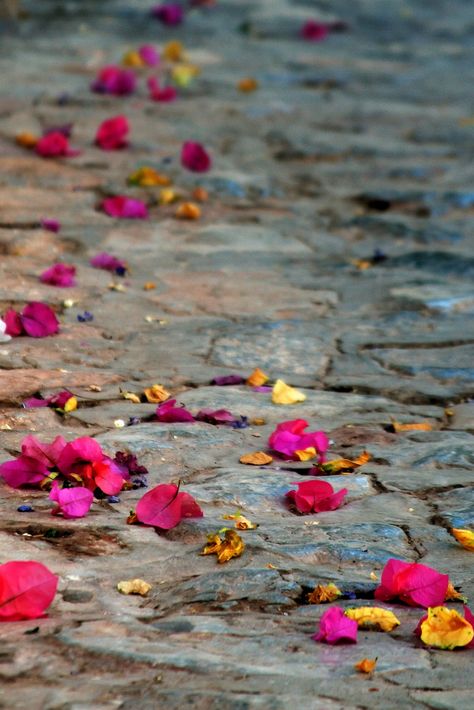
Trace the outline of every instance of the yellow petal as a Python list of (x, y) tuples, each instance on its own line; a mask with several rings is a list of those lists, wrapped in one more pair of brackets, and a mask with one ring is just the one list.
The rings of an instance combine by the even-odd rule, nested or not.
[(365, 450), (360, 456), (353, 460), (345, 459), (338, 459), (324, 463), (321, 466), (325, 473), (334, 474), (344, 471), (348, 472), (352, 471), (368, 462), (372, 457), (370, 453)]
[(251, 77), (245, 77), (238, 81), (237, 86), (238, 90), (244, 93), (249, 93), (255, 91), (258, 87), (258, 83), (256, 79)]
[(365, 673), (372, 673), (376, 666), (378, 658), (372, 659), (365, 658), (355, 664), (354, 668), (360, 672)]
[(445, 649), (451, 649), (465, 646), (470, 643), (474, 636), (474, 630), (471, 624), (455, 610), (451, 610), (443, 606), (429, 608), (427, 619), (421, 623), (421, 639), (425, 644)]
[(467, 603), (467, 598), (457, 591), (451, 582), (449, 580), (448, 585), (446, 592), (445, 601), (462, 601), (463, 603)]
[(63, 412), (67, 413), (76, 410), (78, 405), (77, 398), (74, 396), (69, 398), (65, 404)]
[(392, 420), (392, 424), (393, 428), (396, 433), (410, 431), (430, 431), (433, 429), (433, 425), (427, 422), (402, 424)]
[(129, 184), (143, 186), (143, 187), (158, 186), (169, 186), (172, 182), (169, 177), (158, 172), (152, 168), (147, 166), (143, 166), (129, 175), (127, 180)]
[(259, 527), (259, 524), (253, 523), (239, 512), (231, 515), (224, 515), (221, 517), (225, 520), (235, 520), (235, 527), (240, 530), (251, 530), (255, 529)]
[(121, 394), (124, 399), (131, 401), (138, 404), (141, 402), (140, 397), (138, 396), (134, 393), (123, 390), (121, 390)]
[(169, 398), (170, 394), (161, 384), (155, 384), (150, 387), (145, 389), (144, 392), (146, 398), (148, 402), (153, 403), (159, 403), (163, 402)]
[(183, 88), (187, 87), (191, 82), (200, 72), (200, 70), (197, 66), (189, 64), (182, 64), (174, 67), (171, 72), (171, 76), (174, 83)]
[(270, 378), (258, 367), (254, 369), (254, 370), (248, 378), (246, 382), (247, 385), (256, 387), (264, 385)]
[(120, 593), (129, 595), (132, 594), (137, 594), (142, 596), (146, 596), (151, 589), (152, 585), (141, 579), (137, 578), (136, 579), (120, 581), (117, 585), (117, 588)]
[(269, 455), (264, 452), (258, 451), (260, 452), (251, 453), (243, 455), (240, 457), (239, 461), (244, 464), (253, 465), (264, 465), (272, 462), (273, 460), (272, 456)]
[(181, 198), (180, 197), (175, 190), (169, 188), (165, 188), (160, 191), (158, 201), (160, 205), (167, 205), (177, 201)]
[(28, 148), (33, 148), (39, 140), (36, 136), (28, 132), (24, 132), (16, 135), (15, 140), (17, 144), (23, 147)]
[(316, 455), (316, 449), (313, 447), (309, 447), (303, 450), (295, 450), (295, 454), (300, 461), (307, 461), (313, 459)]
[(272, 402), (276, 404), (292, 404), (305, 401), (307, 395), (288, 385), (282, 380), (278, 379), (275, 383), (272, 393)]
[(130, 50), (124, 54), (122, 61), (123, 66), (136, 67), (143, 67), (145, 64), (143, 60), (138, 52), (133, 50)]
[(470, 530), (466, 529), (456, 529), (452, 528), (450, 532), (459, 543), (467, 550), (474, 551), (474, 532)]
[(317, 585), (313, 591), (309, 595), (308, 593), (307, 601), (312, 604), (319, 604), (332, 602), (339, 598), (342, 594), (341, 590), (333, 583), (329, 583), (328, 585)]
[(345, 615), (349, 618), (356, 621), (361, 628), (374, 629), (388, 632), (392, 630), (401, 623), (391, 611), (377, 607), (359, 607), (346, 610)]
[(235, 557), (239, 557), (243, 552), (245, 548), (245, 545), (241, 537), (233, 530), (227, 529), (223, 540), (218, 533), (208, 535), (208, 542), (201, 553), (201, 555), (216, 554), (219, 563), (224, 563)]
[(163, 50), (162, 55), (164, 59), (174, 62), (179, 61), (184, 57), (184, 48), (181, 42), (176, 40), (172, 40), (166, 44)]
[(191, 220), (198, 220), (201, 216), (201, 209), (196, 203), (190, 202), (185, 202), (179, 206), (176, 211), (175, 216), (180, 219)]

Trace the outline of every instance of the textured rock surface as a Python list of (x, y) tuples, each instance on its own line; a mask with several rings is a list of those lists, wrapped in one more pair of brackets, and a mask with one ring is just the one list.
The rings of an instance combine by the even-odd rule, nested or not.
[[(307, 595), (317, 583), (334, 582), (354, 598), (341, 606), (370, 604), (381, 568), (389, 557), (425, 562), (448, 574), (467, 597), (474, 597), (473, 557), (447, 533), (450, 526), (473, 528), (473, 260), (469, 240), (473, 226), (472, 116), (467, 93), (474, 6), (464, 0), (392, 3), (375, 1), (220, 0), (214, 8), (192, 10), (184, 25), (171, 30), (150, 21), (146, 0), (26, 1), (20, 22), (0, 24), (3, 86), (0, 96), (0, 309), (42, 299), (58, 310), (61, 334), (40, 341), (21, 337), (0, 345), (0, 460), (10, 458), (26, 435), (97, 436), (107, 453), (128, 449), (150, 470), (150, 485), (179, 479), (204, 509), (204, 518), (186, 521), (167, 533), (124, 523), (144, 489), (121, 493), (119, 503), (95, 502), (89, 517), (74, 522), (52, 517), (45, 493), (1, 487), (0, 560), (39, 559), (60, 576), (60, 590), (46, 619), (1, 625), (1, 707), (63, 709), (195, 708), (199, 710), (338, 710), (472, 707), (472, 650), (452, 653), (427, 649), (412, 634), (423, 611), (392, 604), (401, 624), (392, 634), (360, 632), (358, 646), (326, 646), (310, 640), (325, 607), (307, 604)], [(354, 474), (325, 477), (337, 488), (348, 488), (347, 504), (336, 511), (299, 517), (285, 505), (284, 494), (310, 467), (276, 460), (263, 468), (240, 465), (240, 455), (264, 449), (277, 422), (299, 416), (330, 433), (334, 455), (351, 458), (369, 449), (373, 459)], [(124, 52), (144, 42), (162, 44), (177, 37), (203, 72), (173, 104), (150, 103), (142, 79), (135, 97), (115, 98), (90, 93), (88, 86), (102, 66), (119, 62)], [(155, 406), (125, 401), (119, 390), (138, 392), (159, 381), (188, 409), (225, 408), (250, 420), (248, 429), (150, 422), (117, 428), (115, 421), (152, 415)], [(145, 163), (171, 176), (184, 195), (200, 184), (211, 194), (199, 222), (176, 221), (173, 207), (158, 207), (158, 189), (127, 188), (126, 176)], [(245, 554), (223, 566), (200, 554), (206, 535), (228, 524), (221, 517), (240, 509), (260, 526), (245, 533)], [(46, 161), (15, 145), (16, 133), (74, 123), (72, 142), (82, 153), (74, 159)], [(233, 373), (247, 377), (255, 366), (300, 388), (308, 398), (294, 406), (273, 405), (269, 394), (243, 386), (213, 387), (212, 377)], [(150, 219), (141, 223), (112, 220), (97, 209), (103, 196), (123, 191), (150, 203)], [(133, 126), (128, 149), (106, 154), (92, 144), (100, 121), (124, 112)], [(22, 410), (22, 399), (38, 392), (45, 396), (66, 386), (79, 396), (79, 409), (62, 419), (50, 409)], [(190, 139), (202, 141), (213, 153), (214, 169), (201, 177), (184, 172), (178, 163), (181, 143)], [(62, 290), (39, 283), (38, 275), (57, 259), (77, 265), (77, 287)], [(306, 43), (297, 34), (302, 23), (310, 18), (347, 23), (347, 31), (332, 33), (324, 42)], [(105, 250), (129, 261), (130, 273), (122, 280), (89, 266), (90, 256)], [(116, 582), (138, 576), (154, 585), (147, 598), (119, 595)], [(432, 431), (392, 432), (391, 421), (431, 423)], [(353, 669), (357, 660), (378, 656), (376, 674), (367, 679)], [(255, 76), (260, 86), (253, 94), (238, 93), (235, 85), (244, 76)], [(61, 220), (62, 230), (55, 235), (39, 227), (43, 217)], [(84, 310), (93, 312), (93, 322), (77, 322)], [(16, 512), (22, 502), (35, 508), (31, 513)]]

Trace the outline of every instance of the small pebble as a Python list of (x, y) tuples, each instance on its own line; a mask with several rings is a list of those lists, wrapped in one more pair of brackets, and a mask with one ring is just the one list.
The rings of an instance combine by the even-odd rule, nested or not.
[(18, 512), (34, 512), (34, 510), (31, 506), (27, 505), (20, 505), (17, 509)]

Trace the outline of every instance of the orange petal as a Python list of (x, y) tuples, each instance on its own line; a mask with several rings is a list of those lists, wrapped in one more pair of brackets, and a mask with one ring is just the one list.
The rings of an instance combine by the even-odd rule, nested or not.
[(145, 389), (144, 392), (146, 398), (148, 402), (153, 403), (159, 403), (163, 402), (169, 398), (170, 394), (161, 384), (155, 384), (150, 387)]
[(421, 639), (427, 645), (449, 650), (459, 647), (467, 646), (474, 637), (474, 630), (471, 624), (456, 611), (443, 606), (429, 607), (427, 618), (421, 624)]
[(427, 422), (417, 423), (411, 423), (403, 424), (392, 420), (392, 424), (393, 428), (396, 433), (410, 431), (430, 431), (433, 429), (433, 425)]
[(355, 664), (354, 668), (360, 672), (365, 673), (372, 673), (376, 666), (378, 658), (372, 659), (365, 658)]
[(449, 530), (456, 540), (466, 549), (470, 551), (474, 551), (474, 532), (470, 530), (466, 529), (453, 529)]
[(178, 207), (176, 211), (175, 216), (180, 219), (191, 220), (198, 220), (201, 216), (201, 209), (196, 203), (190, 202), (185, 202)]
[(246, 382), (247, 385), (255, 387), (264, 385), (270, 378), (258, 367), (254, 369), (254, 370), (249, 377)]
[(272, 456), (269, 455), (264, 452), (258, 451), (260, 452), (251, 453), (243, 455), (240, 457), (239, 461), (244, 464), (256, 465), (258, 466), (265, 465), (272, 462), (273, 460)]

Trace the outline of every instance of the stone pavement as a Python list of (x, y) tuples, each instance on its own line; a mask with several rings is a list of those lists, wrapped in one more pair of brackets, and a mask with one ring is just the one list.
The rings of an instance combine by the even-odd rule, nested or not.
[[(150, 485), (180, 479), (206, 512), (204, 518), (185, 521), (165, 535), (124, 521), (144, 490), (123, 493), (119, 504), (95, 503), (88, 517), (73, 522), (51, 517), (45, 494), (1, 487), (0, 560), (37, 559), (61, 576), (60, 590), (46, 619), (1, 625), (0, 707), (32, 710), (140, 708), (254, 709), (473, 708), (472, 651), (447, 652), (427, 649), (412, 635), (422, 610), (389, 603), (402, 623), (392, 634), (360, 632), (358, 646), (327, 646), (310, 640), (325, 606), (308, 605), (307, 594), (318, 583), (334, 582), (357, 597), (341, 606), (370, 604), (381, 568), (389, 557), (426, 563), (447, 574), (467, 597), (474, 598), (472, 554), (457, 545), (446, 529), (473, 526), (473, 362), (474, 260), (468, 239), (474, 224), (471, 84), (474, 5), (469, 0), (384, 2), (373, 0), (222, 0), (212, 9), (195, 10), (181, 27), (169, 29), (150, 21), (146, 0), (59, 2), (23, 2), (27, 14), (16, 27), (4, 25), (1, 40), (0, 159), (0, 309), (42, 299), (60, 312), (61, 334), (40, 341), (21, 337), (0, 345), (1, 461), (12, 457), (29, 431), (43, 438), (96, 436), (108, 453), (126, 448), (150, 469)], [(333, 512), (298, 518), (286, 508), (282, 497), (297, 474), (282, 463), (260, 469), (239, 464), (240, 454), (263, 449), (277, 422), (299, 417), (330, 433), (333, 454), (350, 458), (368, 449), (374, 458), (354, 475), (326, 477), (337, 488), (349, 488), (347, 504)], [(151, 104), (143, 88), (132, 98), (105, 97), (88, 91), (97, 71), (145, 41), (159, 45), (178, 38), (202, 73), (174, 104)], [(96, 209), (103, 195), (124, 192), (156, 203), (157, 188), (126, 188), (126, 175), (145, 163), (171, 175), (183, 192), (201, 184), (211, 195), (198, 222), (177, 221), (173, 207), (153, 207), (147, 222), (115, 221)], [(153, 413), (155, 405), (137, 405), (120, 397), (120, 388), (138, 392), (159, 381), (190, 408), (220, 407), (267, 423), (241, 430), (204, 424), (142, 424), (117, 430), (113, 421)], [(239, 508), (260, 527), (244, 534), (247, 547), (243, 556), (219, 567), (214, 557), (198, 556), (207, 535), (223, 526), (222, 516)], [(211, 378), (232, 372), (247, 376), (256, 366), (303, 389), (306, 402), (284, 407), (246, 386), (212, 387)], [(77, 158), (48, 162), (14, 144), (15, 134), (73, 122), (72, 144), (83, 151)], [(131, 120), (132, 138), (129, 149), (105, 154), (91, 144), (100, 121), (123, 112)], [(22, 410), (21, 401), (37, 392), (47, 395), (65, 386), (79, 395), (79, 409), (62, 419), (50, 409)], [(200, 140), (213, 153), (214, 169), (197, 177), (179, 167), (179, 151), (183, 140)], [(88, 266), (90, 256), (107, 250), (129, 262), (124, 291), (110, 290), (111, 275)], [(40, 284), (37, 275), (57, 258), (78, 267), (78, 287), (66, 290)], [(316, 44), (298, 38), (298, 28), (309, 18), (346, 21), (348, 28)], [(140, 576), (154, 585), (147, 598), (119, 595), (117, 581)], [(391, 420), (432, 423), (433, 431), (387, 432)], [(357, 660), (378, 656), (376, 674), (368, 678), (353, 670)], [(42, 216), (60, 220), (63, 229), (56, 235), (37, 227)], [(249, 95), (236, 90), (238, 80), (255, 76), (260, 88)], [(95, 316), (90, 324), (76, 321), (85, 309)], [(19, 503), (32, 503), (35, 513), (17, 513)]]

